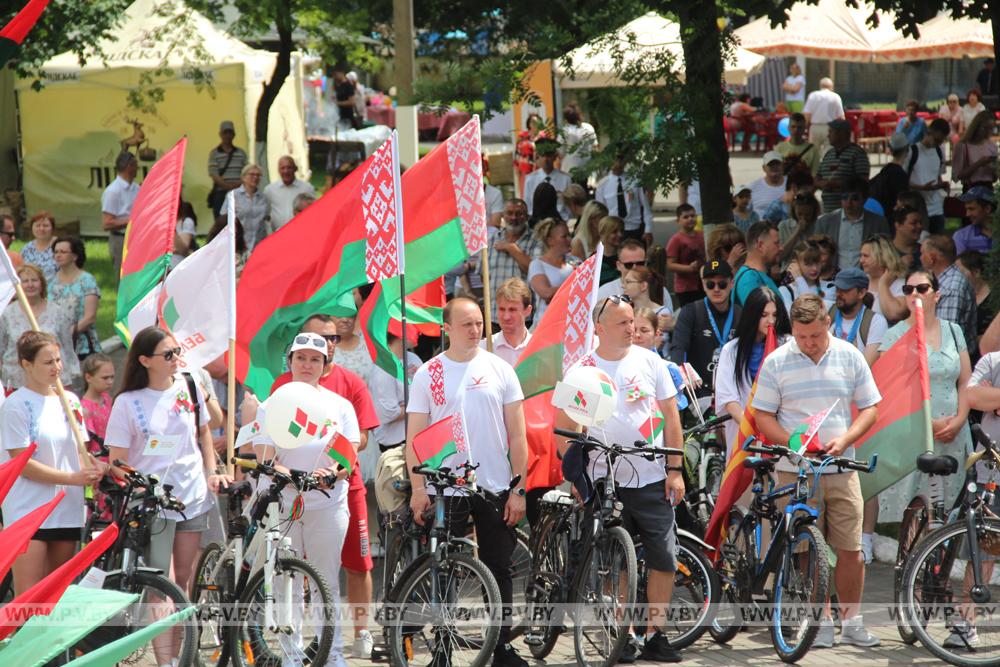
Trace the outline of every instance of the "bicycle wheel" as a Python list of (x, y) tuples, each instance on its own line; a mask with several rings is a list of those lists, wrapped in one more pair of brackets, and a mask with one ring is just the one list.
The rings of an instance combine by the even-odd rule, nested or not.
[(729, 511), (726, 537), (720, 546), (720, 553), (716, 566), (716, 570), (720, 585), (720, 603), (719, 608), (709, 628), (712, 638), (719, 643), (728, 643), (744, 628), (743, 618), (739, 608), (740, 604), (749, 602), (749, 597), (742, 594), (743, 581), (757, 551), (755, 534), (750, 525), (746, 530), (740, 528), (747, 511), (737, 505)]
[(674, 578), (674, 586), (667, 621), (663, 629), (673, 648), (684, 649), (699, 639), (712, 624), (713, 614), (718, 605), (720, 597), (720, 588), (719, 581), (707, 557), (702, 553), (700, 545), (685, 536), (678, 535), (677, 554), (677, 567)]
[(546, 658), (554, 648), (562, 631), (562, 614), (557, 610), (565, 595), (565, 580), (568, 564), (568, 534), (560, 528), (560, 514), (550, 512), (537, 525), (537, 542), (526, 587), (525, 598), (529, 606), (527, 614), (529, 619), (541, 621), (536, 625), (530, 625), (525, 634), (525, 641), (533, 657), (540, 660)]
[[(100, 647), (138, 631), (152, 623), (191, 606), (191, 602), (176, 584), (162, 575), (144, 571), (135, 571), (127, 581), (120, 572), (109, 574), (104, 582), (103, 589), (139, 594), (138, 600), (124, 609), (82, 640), (79, 647), (86, 652)], [(180, 667), (189, 667), (195, 664), (197, 648), (197, 618), (192, 617), (174, 626), (173, 632), (167, 631), (137, 649), (121, 663), (126, 664), (168, 664), (175, 659)]]
[(581, 562), (581, 571), (575, 588), (574, 605), (574, 646), (577, 664), (583, 667), (609, 667), (616, 664), (629, 637), (628, 629), (631, 624), (628, 616), (635, 607), (637, 580), (637, 567), (634, 547), (630, 534), (618, 525), (598, 535)]
[(399, 578), (413, 559), (413, 552), (411, 541), (417, 538), (410, 536), (402, 523), (396, 523), (387, 530), (386, 537), (386, 545), (382, 583), (382, 599), (388, 599), (395, 586), (399, 583)]
[(532, 555), (530, 545), (530, 538), (527, 532), (519, 528), (515, 528), (515, 545), (511, 560), (511, 573), (513, 582), (514, 606), (524, 608), (526, 588), (528, 584), (532, 563)]
[(465, 553), (449, 553), (439, 566), (431, 558), (425, 560), (401, 585), (395, 611), (388, 625), (390, 659), (393, 667), (444, 665), (467, 665), (471, 667), (484, 667), (492, 662), (500, 630), (499, 617), (501, 609), (500, 591), (493, 576), (482, 562)]
[[(973, 667), (1000, 664), (1000, 629), (995, 606), (1000, 597), (1000, 586), (993, 584), (984, 576), (984, 586), (990, 600), (980, 605), (967, 604), (973, 580), (951, 579), (963, 575), (968, 571), (965, 567), (953, 569), (967, 553), (966, 525), (963, 521), (946, 525), (930, 533), (915, 546), (904, 570), (901, 594), (901, 611), (919, 641), (937, 657), (952, 664)], [(983, 558), (995, 558), (1000, 551), (1000, 520), (977, 517), (977, 535)], [(955, 639), (956, 646), (945, 646), (949, 639)], [(966, 618), (976, 619), (971, 625)]]
[[(924, 500), (918, 497), (913, 499), (905, 511), (899, 528), (897, 556), (894, 568), (894, 604), (899, 607), (901, 588), (903, 573), (909, 555), (923, 534), (927, 521), (927, 509)], [(917, 641), (916, 635), (906, 622), (901, 613), (896, 619), (898, 632), (903, 642), (911, 645)]]
[[(229, 632), (230, 651), (234, 666), (279, 667), (287, 664), (326, 665), (332, 645), (336, 618), (332, 611), (336, 602), (324, 577), (309, 563), (298, 558), (289, 557), (276, 560), (272, 581), (268, 582), (270, 591), (265, 590), (264, 569), (260, 569), (250, 578), (240, 598), (240, 623)], [(267, 619), (266, 597), (269, 593), (273, 598), (273, 618)]]
[(224, 640), (223, 612), (222, 607), (232, 589), (231, 583), (232, 571), (230, 562), (216, 574), (216, 569), (224, 553), (224, 547), (217, 543), (210, 543), (202, 552), (197, 565), (192, 594), (193, 601), (199, 608), (198, 653), (203, 654), (207, 653), (212, 661), (217, 660), (222, 648)]
[(785, 662), (794, 663), (808, 652), (819, 630), (818, 616), (826, 602), (830, 571), (826, 542), (820, 530), (814, 525), (803, 525), (797, 527), (789, 540), (775, 576), (773, 591), (774, 617), (769, 626), (773, 645), (779, 657)]

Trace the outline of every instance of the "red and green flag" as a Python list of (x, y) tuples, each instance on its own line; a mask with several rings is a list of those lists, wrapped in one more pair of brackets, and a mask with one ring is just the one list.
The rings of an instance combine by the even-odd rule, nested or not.
[(183, 138), (152, 167), (141, 185), (133, 206), (125, 237), (115, 323), (116, 332), (128, 346), (133, 335), (129, 328), (129, 316), (162, 281), (166, 273), (173, 250), (177, 214), (181, 188), (187, 139)]
[[(753, 405), (753, 399), (758, 384), (755, 377), (748, 399), (736, 439), (730, 446), (729, 462), (724, 473), (719, 492), (705, 535), (705, 541), (716, 549), (713, 553), (718, 554), (718, 548), (724, 536), (725, 524), (731, 509), (752, 481), (753, 471), (743, 467), (743, 462), (751, 456), (742, 449), (743, 442), (750, 436), (758, 433)], [(777, 347), (777, 340), (773, 327), (768, 327), (764, 348), (764, 359)]]
[(30, 0), (21, 11), (8, 23), (0, 30), (0, 69), (4, 66), (14, 55), (25, 39), (27, 35), (37, 22), (50, 0)]
[(856, 455), (859, 459), (870, 459), (873, 454), (879, 453), (878, 463), (874, 472), (860, 476), (863, 496), (867, 500), (916, 470), (916, 459), (923, 452), (933, 450), (933, 434), (931, 423), (929, 367), (921, 301), (917, 300), (915, 324), (890, 347), (872, 366), (872, 372), (882, 398), (878, 406), (877, 420), (867, 434), (855, 443)]
[(562, 380), (565, 370), (589, 353), (593, 347), (594, 328), (592, 314), (597, 301), (598, 278), (603, 247), (600, 243), (593, 256), (578, 266), (556, 293), (547, 307), (515, 369), (524, 393), (524, 411), (529, 452), (526, 485), (527, 490), (555, 486), (562, 482), (561, 464), (557, 456), (552, 430), (555, 419), (556, 409), (552, 404), (553, 393), (557, 382)]
[(815, 452), (822, 451), (823, 445), (816, 436), (820, 428), (839, 401), (837, 398), (832, 405), (826, 409), (807, 418), (805, 422), (794, 429), (789, 435), (788, 446), (792, 451), (799, 453)]
[(422, 464), (432, 468), (441, 468), (446, 459), (457, 454), (467, 452), (468, 448), (464, 423), (461, 414), (457, 413), (432, 424), (414, 436), (412, 445), (415, 457)]
[(658, 409), (654, 409), (651, 413), (649, 418), (643, 423), (639, 430), (647, 444), (653, 444), (663, 431), (663, 424), (664, 418), (662, 412)]
[(329, 458), (351, 474), (358, 465), (357, 453), (353, 444), (339, 432), (331, 441), (327, 447), (326, 453)]

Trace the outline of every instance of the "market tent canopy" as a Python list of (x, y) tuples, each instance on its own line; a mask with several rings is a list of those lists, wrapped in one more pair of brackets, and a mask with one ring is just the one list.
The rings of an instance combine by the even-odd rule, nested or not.
[(925, 60), (943, 58), (959, 59), (965, 57), (994, 57), (994, 43), (991, 23), (966, 17), (954, 19), (950, 14), (941, 14), (919, 26), (919, 38), (902, 36), (884, 45), (880, 50), (880, 59), (891, 62)]
[[(618, 78), (615, 59), (608, 49), (608, 39), (613, 40), (621, 45), (621, 50), (626, 53), (625, 65), (666, 50), (673, 55), (682, 79), (684, 60), (679, 24), (654, 12), (650, 12), (631, 21), (611, 34), (597, 38), (570, 52), (566, 57), (571, 64), (569, 68), (557, 60), (554, 68), (561, 89), (613, 87), (627, 85)], [(747, 76), (763, 65), (765, 58), (738, 47), (735, 54), (735, 63), (726, 63), (725, 76), (727, 82), (733, 84), (745, 84)]]
[(879, 27), (871, 28), (866, 21), (876, 11), (870, 3), (859, 3), (857, 8), (848, 7), (844, 0), (820, 0), (817, 5), (798, 3), (792, 6), (785, 26), (772, 27), (769, 17), (762, 17), (734, 31), (741, 45), (748, 50), (771, 57), (794, 57), (798, 56), (852, 62), (871, 62), (878, 58), (879, 48), (903, 35), (894, 26), (895, 14), (879, 11)]
[[(189, 147), (184, 177), (184, 198), (196, 206), (200, 231), (206, 232), (214, 222), (205, 202), (211, 185), (207, 164), (209, 152), (219, 144), (218, 127), (222, 120), (234, 121), (237, 144), (253, 156), (256, 110), (264, 85), (275, 67), (275, 54), (250, 47), (213, 26), (207, 18), (178, 1), (137, 0), (126, 11), (114, 38), (99, 43), (106, 57), (87, 56), (82, 65), (72, 53), (58, 54), (43, 65), (44, 87), (36, 92), (27, 78), (17, 82), (25, 197), (28, 210), (49, 210), (58, 222), (79, 220), (82, 234), (101, 234), (101, 193), (114, 178), (114, 157), (124, 148), (135, 153), (140, 163), (138, 183), (159, 156), (186, 135)], [(300, 177), (308, 178), (301, 63), (297, 55), (293, 57), (292, 71), (270, 109), (266, 159), (269, 173), (276, 178), (278, 157), (289, 153), (300, 166)], [(153, 112), (137, 110), (129, 104), (129, 94), (139, 86), (142, 77), (150, 75), (166, 95)], [(211, 76), (211, 90), (204, 86), (195, 68)]]

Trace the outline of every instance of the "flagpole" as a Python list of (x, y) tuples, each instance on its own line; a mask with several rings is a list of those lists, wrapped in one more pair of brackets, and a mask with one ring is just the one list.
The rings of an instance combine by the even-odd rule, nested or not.
[(226, 457), (225, 462), (227, 475), (233, 477), (234, 473), (235, 437), (236, 383), (236, 367), (235, 363), (236, 349), (235, 341), (236, 331), (236, 280), (235, 269), (236, 265), (235, 242), (235, 191), (231, 189), (228, 210), (227, 231), (229, 238), (229, 287), (230, 294), (227, 387)]
[(401, 324), (402, 371), (404, 414), (409, 400), (409, 383), (407, 363), (407, 337), (406, 333), (407, 323), (406, 297), (405, 278), (405, 249), (404, 210), (402, 201), (400, 167), (399, 158), (398, 132), (394, 129), (390, 138), (392, 145), (391, 153), (395, 214), (396, 212), (396, 232), (398, 275), (400, 288)]
[(488, 251), (486, 247), (481, 250), (481, 260), (482, 264), (481, 269), (484, 287), (484, 315), (486, 324), (484, 332), (486, 343), (486, 348), (488, 352), (493, 352), (492, 329), (492, 304), (490, 278), (488, 259)]

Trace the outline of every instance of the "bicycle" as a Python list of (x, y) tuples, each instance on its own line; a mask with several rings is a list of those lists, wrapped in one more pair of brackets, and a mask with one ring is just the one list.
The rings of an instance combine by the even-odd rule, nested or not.
[[(968, 456), (964, 467), (968, 472), (981, 460), (989, 473), (988, 481), (983, 484), (968, 482), (960, 505), (945, 524), (923, 537), (910, 553), (903, 571), (898, 613), (923, 646), (940, 659), (956, 665), (967, 666), (995, 665), (1000, 663), (1000, 641), (984, 639), (977, 629), (996, 627), (995, 618), (975, 623), (971, 619), (995, 613), (989, 605), (1000, 597), (1000, 588), (987, 580), (983, 571), (984, 555), (1000, 556), (1000, 521), (990, 508), (995, 495), (1000, 457), (997, 444), (984, 434), (977, 424), (972, 429), (974, 439), (984, 448)], [(964, 579), (959, 586), (951, 580), (955, 566), (967, 559)]]
[[(326, 663), (333, 642), (334, 622), (331, 611), (335, 602), (325, 577), (308, 562), (296, 556), (287, 533), (294, 518), (295, 506), (288, 517), (282, 517), (279, 505), (283, 490), (291, 486), (299, 495), (333, 484), (333, 477), (320, 479), (311, 473), (298, 470), (281, 473), (273, 465), (245, 456), (232, 458), (233, 463), (248, 472), (252, 478), (268, 477), (272, 484), (258, 493), (247, 516), (242, 513), (243, 502), (254, 494), (247, 479), (219, 492), (229, 494), (230, 515), (237, 517), (229, 523), (229, 542), (224, 546), (214, 542), (204, 549), (196, 570), (193, 596), (205, 620), (200, 633), (199, 650), (211, 650), (221, 666), (231, 659), (234, 666), (322, 665)], [(230, 610), (237, 611), (235, 619), (229, 614)]]
[[(185, 592), (158, 569), (146, 567), (141, 554), (149, 546), (153, 520), (164, 510), (175, 511), (184, 516), (184, 504), (171, 494), (172, 485), (161, 485), (156, 475), (144, 475), (121, 460), (114, 460), (113, 465), (123, 473), (121, 482), (107, 475), (99, 483), (100, 491), (106, 495), (111, 505), (114, 523), (118, 525), (120, 532), (115, 544), (97, 559), (93, 565), (106, 572), (102, 588), (139, 595), (138, 600), (82, 640), (79, 647), (87, 652), (137, 631), (153, 622), (192, 605)], [(182, 667), (195, 664), (197, 645), (196, 618), (179, 623), (172, 633), (167, 633), (138, 649), (124, 662), (142, 661), (151, 649), (158, 665), (170, 661), (169, 654)]]
[[(819, 629), (815, 612), (826, 605), (830, 574), (829, 549), (816, 523), (820, 512), (806, 503), (813, 496), (822, 471), (831, 466), (843, 471), (872, 472), (878, 457), (874, 454), (870, 463), (843, 457), (825, 457), (822, 461), (814, 462), (786, 447), (759, 444), (752, 435), (744, 442), (743, 451), (769, 456), (749, 458), (742, 464), (754, 472), (752, 487), (753, 499), (748, 510), (735, 506), (728, 515), (726, 539), (721, 546), (718, 567), (725, 603), (734, 605), (734, 617), (730, 619), (716, 617), (711, 633), (716, 642), (727, 643), (740, 631), (746, 618), (737, 616), (736, 605), (758, 607), (760, 598), (765, 597), (765, 586), (773, 574), (773, 587), (769, 600), (774, 606), (768, 625), (774, 648), (781, 661), (795, 663), (808, 653)], [(777, 462), (784, 457), (798, 467), (796, 482), (776, 489), (771, 475)], [(766, 521), (770, 524), (771, 539), (761, 558), (761, 529)], [(789, 502), (783, 511), (778, 510), (776, 501), (789, 496)], [(809, 475), (816, 479), (810, 492)]]
[[(465, 536), (453, 536), (447, 515), (448, 503), (445, 492), (450, 489), (460, 496), (477, 496), (498, 505), (500, 497), (475, 485), (475, 469), (479, 466), (464, 462), (453, 468), (432, 468), (423, 465), (414, 467), (412, 472), (424, 476), (426, 485), (433, 489), (433, 522), (429, 530), (428, 549), (406, 567), (386, 602), (381, 621), (385, 624), (391, 663), (396, 667), (419, 664), (433, 665), (468, 664), (472, 667), (482, 667), (491, 662), (499, 637), (502, 618), (500, 591), (496, 581), (487, 566), (468, 552), (477, 545)], [(521, 481), (519, 475), (511, 481), (509, 488), (513, 488)]]
[(712, 417), (684, 432), (685, 463), (684, 468), (686, 485), (689, 490), (684, 498), (689, 510), (694, 510), (691, 514), (692, 527), (704, 534), (710, 520), (720, 488), (726, 465), (726, 445), (724, 439), (719, 438), (718, 429), (733, 417), (728, 413)]

